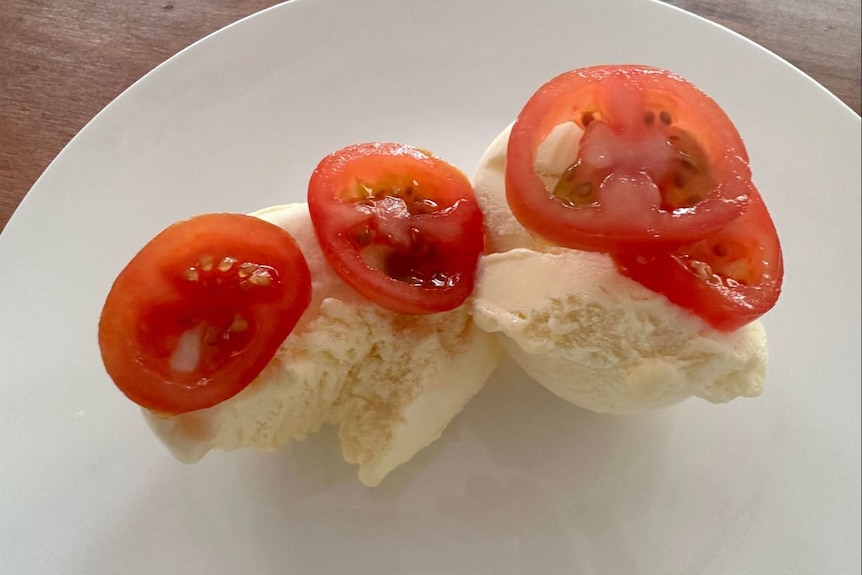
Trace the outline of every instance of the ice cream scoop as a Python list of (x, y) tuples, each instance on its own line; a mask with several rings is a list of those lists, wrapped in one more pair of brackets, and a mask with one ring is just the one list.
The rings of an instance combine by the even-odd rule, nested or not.
[(359, 479), (372, 487), (434, 440), (480, 389), (499, 361), (500, 349), (493, 337), (474, 326), (469, 305), (444, 313), (410, 316), (387, 311), (359, 296), (330, 269), (317, 242), (305, 203), (267, 208), (252, 214), (286, 229), (300, 245), (312, 276), (312, 302), (266, 369), (248, 387), (234, 397), (210, 408), (168, 418), (145, 411), (148, 424), (179, 460), (195, 462), (212, 449), (230, 450), (251, 447), (272, 451), (288, 440), (301, 440), (326, 424), (338, 425), (344, 459), (359, 466)]
[[(486, 219), (487, 244), (492, 252), (480, 262), (474, 305), (475, 322), (484, 330), (497, 334), (510, 354), (530, 376), (558, 396), (578, 406), (598, 412), (628, 413), (670, 405), (696, 395), (712, 402), (725, 402), (737, 397), (753, 397), (762, 393), (767, 356), (764, 329), (758, 321), (730, 333), (717, 332), (695, 315), (671, 303), (665, 297), (620, 274), (609, 255), (557, 247), (535, 238), (511, 215), (506, 202), (505, 179), (506, 154), (509, 127), (489, 145), (474, 176), (475, 193)], [(582, 132), (573, 122), (559, 125), (537, 150), (536, 171), (550, 182), (558, 180), (573, 158)]]

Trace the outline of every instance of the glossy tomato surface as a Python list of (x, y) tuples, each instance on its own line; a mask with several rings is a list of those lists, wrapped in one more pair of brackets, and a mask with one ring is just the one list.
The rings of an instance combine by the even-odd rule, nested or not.
[(722, 331), (733, 331), (758, 318), (774, 306), (780, 294), (783, 278), (783, 262), (780, 244), (773, 222), (760, 195), (752, 188), (752, 201), (745, 213), (722, 229), (700, 240), (666, 251), (634, 251), (614, 254), (614, 258), (621, 272), (649, 288), (666, 296), (672, 302), (697, 314), (713, 327)]
[(311, 175), (308, 190), (309, 210), (316, 233), (327, 260), (344, 281), (365, 298), (387, 309), (403, 314), (428, 314), (457, 308), (472, 293), (478, 259), (483, 249), (484, 235), (481, 213), (475, 200), (471, 184), (462, 172), (426, 151), (396, 143), (366, 143), (347, 147), (324, 158)]
[(310, 302), (311, 287), (309, 271), (299, 247), (286, 231), (256, 218), (237, 214), (205, 214), (174, 224), (152, 239), (130, 262), (115, 280), (101, 312), (98, 337), (105, 368), (121, 391), (138, 404), (153, 411), (169, 415), (211, 407), (241, 392), (264, 368), (293, 328)]
[[(689, 82), (667, 71), (643, 66), (599, 66), (569, 71), (549, 81), (530, 98), (515, 121), (508, 144), (506, 178), (507, 198), (514, 216), (531, 232), (563, 247), (609, 252), (628, 246), (680, 245), (705, 236), (725, 226), (744, 211), (749, 200), (750, 173), (746, 150), (735, 127), (716, 103)], [(545, 186), (535, 169), (537, 149), (557, 125), (573, 121), (584, 131), (575, 158), (553, 189)]]

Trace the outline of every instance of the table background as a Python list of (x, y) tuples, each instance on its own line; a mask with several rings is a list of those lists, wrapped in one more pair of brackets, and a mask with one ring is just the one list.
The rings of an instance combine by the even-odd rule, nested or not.
[[(91, 118), (132, 83), (184, 47), (230, 23), (279, 2), (268, 0), (0, 0), (0, 203), (0, 232), (32, 184), (58, 153)], [(860, 114), (860, 0), (665, 0), (672, 4), (728, 27), (776, 53), (817, 80)]]

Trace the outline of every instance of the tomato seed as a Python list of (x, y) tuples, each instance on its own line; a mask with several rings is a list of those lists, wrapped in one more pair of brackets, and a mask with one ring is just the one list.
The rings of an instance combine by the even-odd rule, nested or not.
[(218, 270), (222, 272), (226, 272), (230, 270), (237, 261), (236, 259), (226, 256), (221, 261), (218, 266)]
[(647, 111), (644, 116), (644, 121), (646, 125), (650, 126), (654, 124), (655, 120), (655, 115), (653, 111)]
[(754, 272), (745, 262), (737, 260), (732, 263), (725, 271), (726, 271), (725, 275), (743, 285), (749, 285), (749, 282)]
[(251, 276), (248, 281), (257, 286), (262, 287), (268, 286), (272, 281), (272, 277), (268, 270), (261, 268), (257, 268)]
[(194, 267), (190, 267), (183, 272), (183, 278), (188, 281), (192, 281), (193, 282), (198, 281), (199, 277), (199, 271)]
[(713, 273), (711, 267), (705, 262), (700, 261), (696, 260), (692, 260), (688, 262), (689, 269), (695, 273), (695, 275), (703, 279), (708, 279), (712, 277)]
[(581, 199), (589, 198), (592, 194), (592, 184), (589, 182), (585, 182), (577, 187), (574, 192), (577, 197)]
[(662, 110), (659, 115), (659, 120), (660, 118), (661, 123), (667, 126), (671, 125), (672, 121), (672, 119), (670, 115), (667, 111)]
[(413, 202), (411, 211), (410, 209), (411, 214), (425, 214), (432, 213), (438, 210), (438, 204), (432, 200), (428, 199), (420, 199)]
[(595, 201), (593, 185), (591, 179), (595, 175), (587, 171), (585, 174), (585, 168), (579, 161), (567, 168), (553, 190), (553, 195), (560, 200), (569, 205), (583, 205), (591, 203)]
[(253, 263), (247, 262), (240, 265), (238, 271), (238, 276), (242, 279), (249, 277), (253, 272), (257, 270), (258, 266)]
[(239, 314), (236, 314), (232, 323), (228, 331), (233, 332), (241, 332), (246, 330), (249, 326), (248, 321), (244, 317)]

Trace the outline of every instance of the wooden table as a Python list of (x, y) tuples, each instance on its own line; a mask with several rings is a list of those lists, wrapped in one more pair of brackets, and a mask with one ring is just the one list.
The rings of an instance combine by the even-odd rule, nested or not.
[[(179, 50), (210, 33), (249, 14), (278, 3), (272, 0), (9, 0), (2, 0), (0, 7), (0, 227), (2, 231), (20, 201), (52, 159), (97, 112), (140, 77)], [(768, 48), (812, 76), (856, 111), (860, 113), (860, 0), (666, 0), (670, 3), (719, 23)]]

